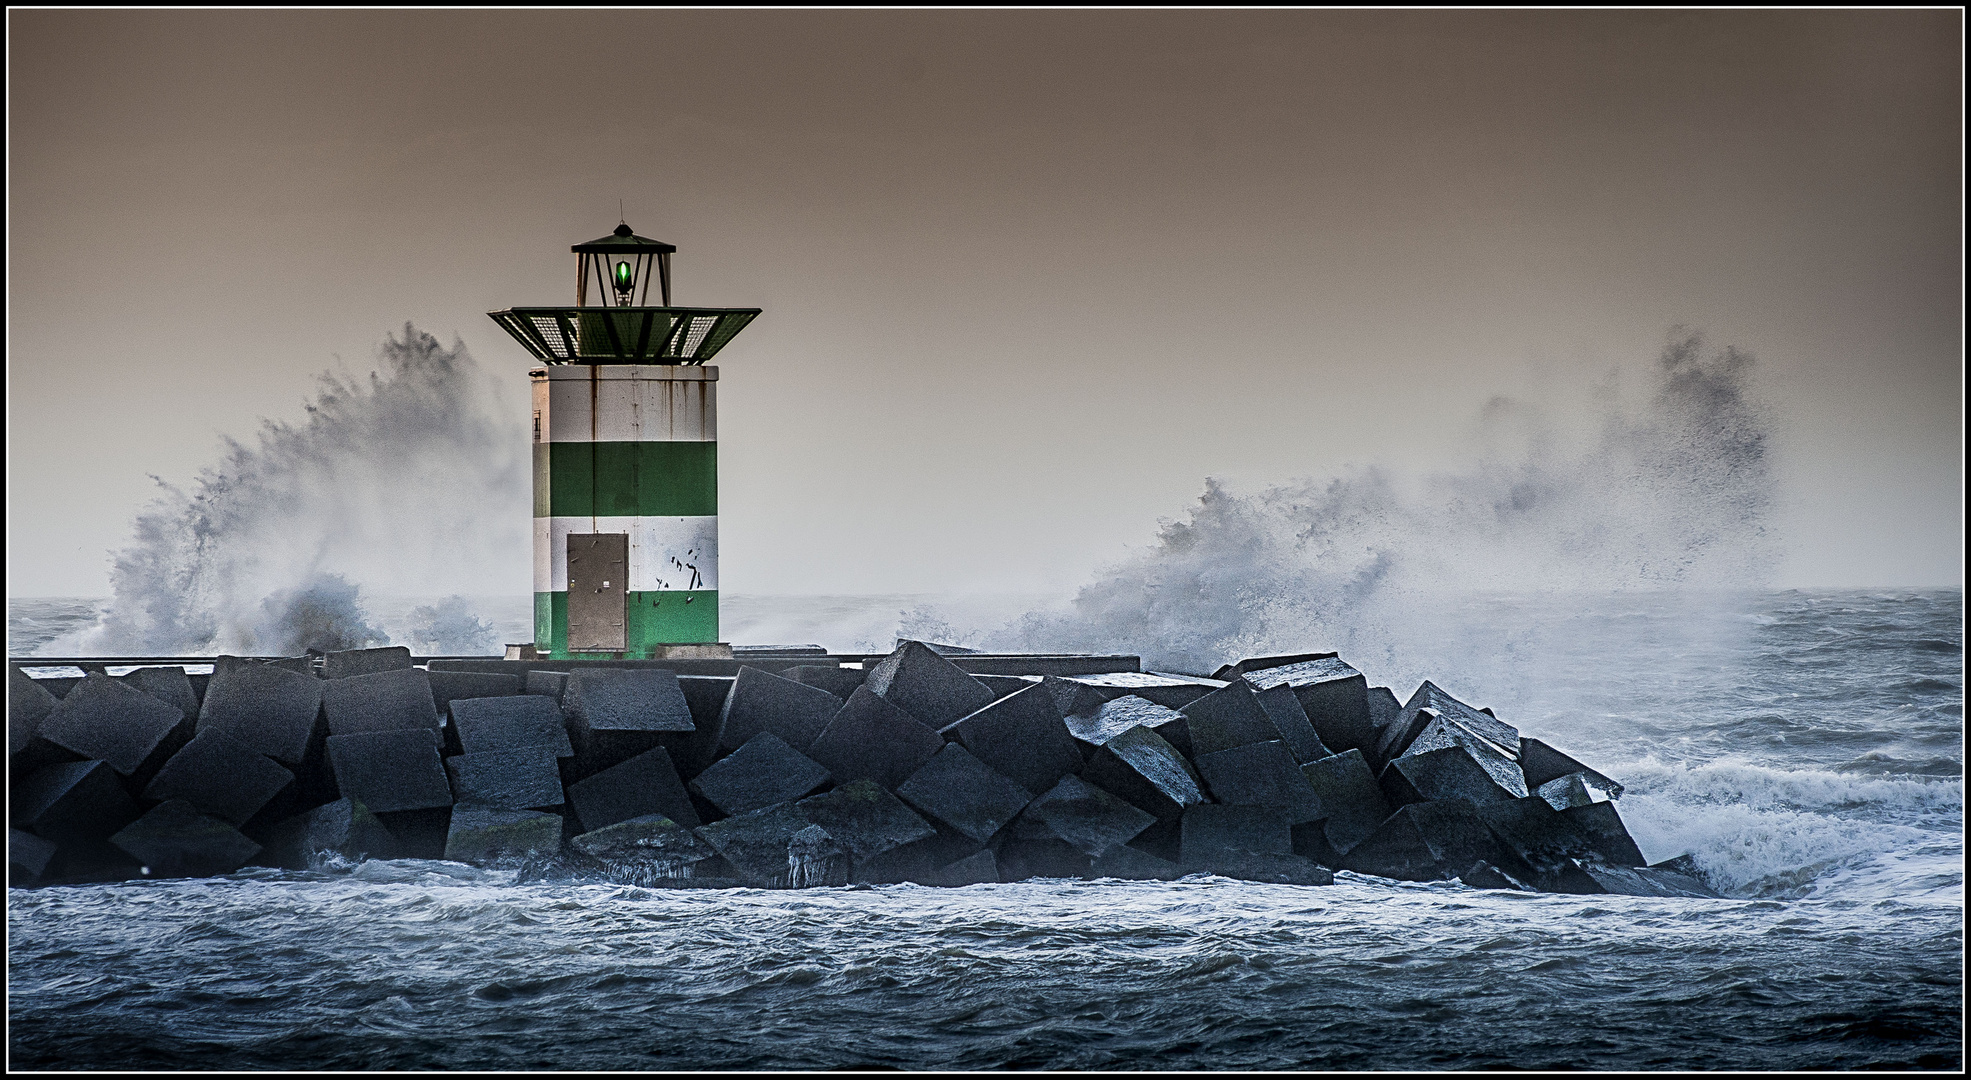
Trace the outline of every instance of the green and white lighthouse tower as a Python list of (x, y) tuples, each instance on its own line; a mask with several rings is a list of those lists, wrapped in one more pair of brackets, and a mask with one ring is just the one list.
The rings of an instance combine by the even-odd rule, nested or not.
[[(649, 658), (719, 641), (716, 392), (718, 369), (705, 363), (760, 313), (759, 309), (671, 307), (671, 245), (640, 236), (623, 223), (610, 235), (572, 247), (578, 262), (575, 306), (514, 308), (488, 314), (546, 366), (532, 371), (535, 649), (550, 658)], [(658, 285), (660, 306), (647, 306), (653, 277)]]

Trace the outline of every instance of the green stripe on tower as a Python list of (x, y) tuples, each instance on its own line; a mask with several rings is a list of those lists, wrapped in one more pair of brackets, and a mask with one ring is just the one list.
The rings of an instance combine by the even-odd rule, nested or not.
[[(712, 643), (719, 640), (718, 592), (711, 590), (693, 591), (627, 592), (624, 658), (643, 658), (651, 656), (656, 645)], [(566, 634), (567, 616), (567, 592), (535, 593), (536, 647), (553, 658), (568, 658)], [(573, 654), (575, 658), (614, 656), (613, 654)]]
[[(595, 516), (711, 516), (717, 514), (717, 442), (555, 442), (536, 447), (536, 516), (572, 517)], [(547, 458), (547, 513), (542, 512), (540, 457)]]

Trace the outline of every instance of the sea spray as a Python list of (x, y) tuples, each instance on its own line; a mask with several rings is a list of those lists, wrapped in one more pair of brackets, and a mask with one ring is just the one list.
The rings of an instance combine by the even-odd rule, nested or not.
[[(90, 654), (284, 653), (376, 643), (382, 638), (363, 608), (361, 589), (429, 595), (451, 592), (526, 591), (528, 445), (519, 410), (502, 407), (498, 386), (457, 341), (449, 347), (407, 323), (401, 337), (387, 337), (367, 379), (323, 374), (302, 423), (264, 420), (254, 446), (227, 438), (224, 457), (183, 488), (158, 478), (161, 494), (135, 519), (133, 542), (112, 557), (113, 602), (97, 626), (75, 643), (57, 642), (55, 649)], [(417, 615), (418, 632), (438, 652), (483, 651), (492, 646), (490, 629), (447, 601)]]

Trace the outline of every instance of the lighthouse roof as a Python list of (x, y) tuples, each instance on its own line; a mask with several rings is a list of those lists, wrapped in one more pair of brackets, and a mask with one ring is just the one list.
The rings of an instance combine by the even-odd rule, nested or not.
[(611, 234), (586, 243), (573, 245), (571, 251), (577, 253), (626, 254), (633, 255), (662, 254), (675, 253), (676, 246), (634, 234), (627, 224), (620, 224)]

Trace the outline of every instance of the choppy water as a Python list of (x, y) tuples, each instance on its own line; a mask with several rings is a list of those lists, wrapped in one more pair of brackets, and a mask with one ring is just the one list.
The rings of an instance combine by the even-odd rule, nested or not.
[(1445, 604), (1378, 654), (1347, 657), (1404, 696), (1424, 676), (1628, 783), (1620, 811), (1651, 860), (1689, 851), (1731, 898), (1711, 901), (1503, 894), (1351, 876), (1320, 890), (1197, 878), (1173, 883), (1044, 882), (972, 887), (699, 892), (507, 883), (510, 875), (437, 863), (366, 863), (351, 872), (246, 872), (224, 879), (11, 891), (8, 916), (11, 1064), (30, 1068), (804, 1068), (824, 1066), (1214, 1068), (1584, 1067), (1655, 1068), (1960, 1067), (1963, 1030), (1963, 594), (1955, 591), (1489, 598)]

